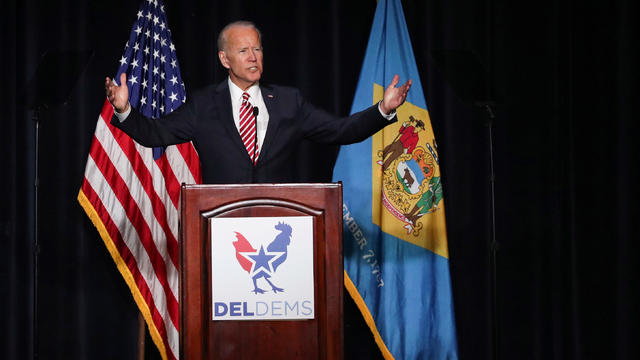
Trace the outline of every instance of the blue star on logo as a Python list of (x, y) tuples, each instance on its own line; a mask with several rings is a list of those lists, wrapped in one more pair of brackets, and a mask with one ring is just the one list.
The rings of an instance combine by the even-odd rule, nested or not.
[(257, 255), (248, 255), (248, 256), (255, 261), (253, 272), (255, 272), (261, 267), (265, 268), (268, 272), (272, 272), (271, 267), (269, 263), (271, 259), (277, 256), (278, 255), (266, 255), (266, 254), (262, 245)]

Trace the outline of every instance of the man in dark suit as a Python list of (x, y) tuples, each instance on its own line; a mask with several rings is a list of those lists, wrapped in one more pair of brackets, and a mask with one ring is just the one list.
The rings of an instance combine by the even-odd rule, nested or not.
[(195, 93), (188, 102), (169, 115), (159, 119), (147, 119), (129, 105), (126, 75), (121, 74), (120, 87), (107, 77), (105, 84), (107, 97), (115, 109), (114, 116), (111, 122), (144, 146), (157, 147), (192, 141), (199, 154), (204, 183), (265, 183), (298, 182), (300, 177), (296, 165), (296, 159), (302, 139), (331, 144), (346, 144), (362, 141), (395, 120), (395, 109), (403, 103), (411, 85), (411, 80), (399, 87), (397, 74), (385, 91), (382, 102), (349, 117), (339, 118), (317, 108), (305, 101), (297, 89), (273, 85), (259, 84), (263, 68), (262, 63), (263, 57), (260, 32), (252, 23), (242, 21), (229, 24), (221, 31), (218, 41), (220, 63), (228, 70), (229, 78), (218, 85), (212, 85)]

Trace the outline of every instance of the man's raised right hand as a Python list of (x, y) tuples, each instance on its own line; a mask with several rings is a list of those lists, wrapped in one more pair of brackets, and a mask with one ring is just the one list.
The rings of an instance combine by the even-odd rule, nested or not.
[(122, 73), (120, 77), (120, 86), (116, 85), (117, 84), (108, 77), (107, 77), (105, 81), (105, 85), (106, 95), (109, 101), (118, 113), (122, 113), (126, 112), (129, 108), (129, 103), (128, 99), (129, 95), (128, 87), (126, 81), (126, 74)]

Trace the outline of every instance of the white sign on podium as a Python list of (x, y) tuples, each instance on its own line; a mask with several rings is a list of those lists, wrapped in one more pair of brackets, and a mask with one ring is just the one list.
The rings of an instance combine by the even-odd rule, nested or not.
[(214, 218), (210, 219), (211, 232), (212, 320), (269, 320), (314, 319), (313, 217), (308, 216), (299, 217), (260, 217)]

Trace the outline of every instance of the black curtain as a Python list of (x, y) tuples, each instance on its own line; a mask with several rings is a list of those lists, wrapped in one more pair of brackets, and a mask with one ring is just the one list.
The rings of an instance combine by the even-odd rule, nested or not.
[[(638, 357), (638, 263), (638, 171), (640, 152), (635, 128), (639, 73), (637, 7), (634, 1), (575, 1), (563, 0), (522, 3), (499, 0), (403, 1), (404, 11), (439, 148), (444, 185), (452, 281), (460, 359), (634, 359)], [(137, 310), (131, 296), (98, 235), (76, 201), (95, 124), (104, 99), (103, 78), (114, 74), (140, 2), (136, 1), (79, 1), (9, 0), (3, 3), (0, 30), (2, 153), (0, 228), (3, 251), (0, 266), (2, 329), (0, 357), (10, 359), (33, 358), (34, 348), (42, 359), (134, 359), (137, 355)], [(187, 92), (225, 78), (217, 59), (215, 41), (219, 30), (229, 21), (248, 18), (262, 28), (265, 51), (265, 81), (298, 87), (313, 104), (340, 115), (349, 112), (375, 9), (376, 1), (186, 1), (165, 0), (165, 6)], [(79, 58), (85, 51), (93, 54), (77, 78), (66, 75), (75, 65), (71, 59), (48, 78), (59, 89), (73, 87), (67, 99), (39, 112), (38, 265), (38, 306), (34, 309), (35, 135), (34, 112), (26, 108), (23, 96), (43, 54), (63, 52)], [(352, 303), (346, 300), (345, 332), (346, 358), (379, 358), (378, 352)], [(307, 179), (326, 182), (337, 149), (308, 144)], [(495, 238), (499, 244), (495, 272), (491, 263), (492, 213), (489, 170), (491, 152), (495, 168)], [(478, 100), (493, 100), (492, 152), (490, 148), (487, 112), (473, 104)], [(448, 57), (452, 54), (479, 61), (480, 67), (467, 72)], [(147, 358), (157, 357), (152, 346), (147, 348)]]

